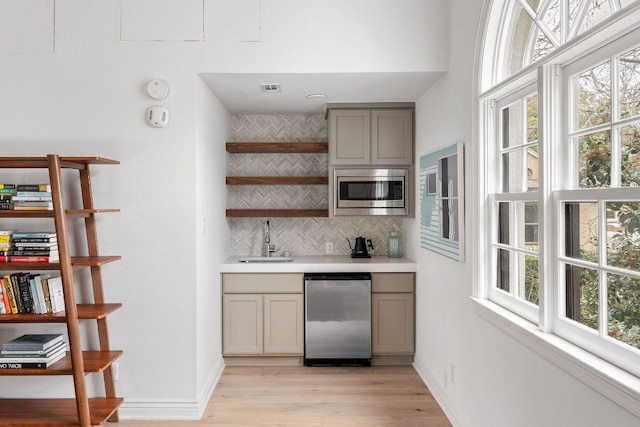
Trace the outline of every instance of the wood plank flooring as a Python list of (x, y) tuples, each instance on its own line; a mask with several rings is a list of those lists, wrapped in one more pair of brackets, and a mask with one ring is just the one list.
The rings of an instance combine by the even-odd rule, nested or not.
[(412, 427), (448, 427), (452, 426), (429, 391), (411, 366), (376, 366), (370, 368), (348, 367), (226, 367), (203, 416), (200, 421), (122, 421), (108, 426), (137, 427), (273, 426), (310, 426), (333, 427), (339, 426)]

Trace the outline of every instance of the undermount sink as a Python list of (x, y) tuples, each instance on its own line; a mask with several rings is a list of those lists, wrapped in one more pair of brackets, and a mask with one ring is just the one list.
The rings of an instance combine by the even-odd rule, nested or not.
[(294, 258), (288, 257), (261, 257), (258, 256), (254, 257), (245, 257), (240, 259), (239, 262), (244, 263), (275, 263), (292, 262)]

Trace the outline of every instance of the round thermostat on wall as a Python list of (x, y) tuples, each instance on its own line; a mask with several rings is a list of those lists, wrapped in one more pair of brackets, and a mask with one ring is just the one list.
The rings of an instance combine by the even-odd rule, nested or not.
[(154, 79), (149, 82), (147, 86), (147, 92), (152, 99), (161, 100), (166, 98), (168, 94), (169, 90), (169, 86), (164, 80), (158, 79)]

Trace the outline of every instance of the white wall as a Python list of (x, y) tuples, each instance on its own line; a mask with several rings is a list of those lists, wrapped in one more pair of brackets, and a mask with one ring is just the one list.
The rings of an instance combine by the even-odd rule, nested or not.
[[(439, 71), (446, 67), (446, 0), (378, 0), (301, 2), (292, 0), (262, 0), (259, 42), (241, 43), (214, 37), (212, 11), (227, 7), (221, 0), (204, 0), (205, 41), (121, 41), (121, 1), (55, 0), (55, 44), (53, 53), (17, 53), (0, 55), (0, 154), (4, 156), (44, 155), (51, 152), (66, 155), (96, 155), (121, 160), (120, 167), (94, 167), (95, 204), (100, 207), (120, 207), (122, 212), (99, 220), (101, 253), (122, 255), (121, 262), (104, 267), (107, 300), (123, 302), (124, 307), (110, 318), (111, 345), (126, 352), (119, 362), (118, 394), (126, 399), (120, 415), (126, 417), (194, 417), (200, 412), (221, 365), (218, 261), (224, 257), (229, 232), (223, 213), (225, 190), (222, 183), (227, 114), (199, 80), (198, 73), (227, 72), (270, 72)], [(69, 393), (56, 379), (1, 379), (3, 397), (30, 395)], [(164, 129), (148, 128), (143, 119), (145, 109), (156, 102), (170, 108), (170, 126)], [(152, 101), (143, 90), (151, 78), (164, 78), (170, 85), (169, 97), (162, 101)], [(0, 341), (21, 330), (16, 325), (0, 328)], [(201, 218), (207, 223), (202, 235)], [(236, 26), (238, 20), (225, 22)]]
[(469, 298), (472, 293), (472, 251), (476, 230), (471, 229), (472, 204), (476, 197), (473, 193), (473, 137), (472, 116), (475, 97), (473, 90), (474, 54), (483, 1), (451, 0), (449, 21), (451, 60), (448, 74), (442, 78), (418, 101), (416, 109), (416, 157), (457, 142), (463, 142), (465, 146), (466, 240), (466, 263), (457, 263), (419, 247), (419, 219), (405, 222), (405, 235), (409, 253), (419, 264), (416, 295), (417, 315), (417, 344), (416, 365), (457, 426), (496, 427), (537, 427), (541, 426), (586, 427), (614, 426), (619, 427), (638, 426), (640, 420), (625, 410), (516, 342), (476, 315)]

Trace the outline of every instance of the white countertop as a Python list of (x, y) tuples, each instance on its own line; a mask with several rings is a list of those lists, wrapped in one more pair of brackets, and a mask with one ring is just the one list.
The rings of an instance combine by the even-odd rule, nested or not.
[(248, 257), (238, 256), (232, 256), (225, 260), (220, 266), (221, 273), (316, 273), (339, 272), (417, 272), (417, 263), (407, 258), (389, 258), (385, 256), (374, 256), (370, 258), (354, 259), (349, 256), (293, 256), (292, 262), (264, 262), (244, 263), (239, 260)]

